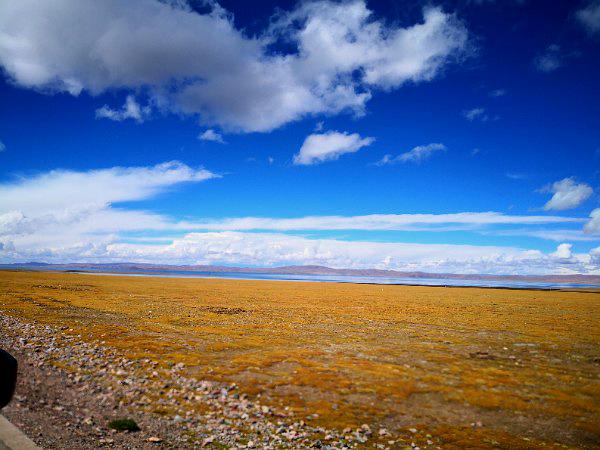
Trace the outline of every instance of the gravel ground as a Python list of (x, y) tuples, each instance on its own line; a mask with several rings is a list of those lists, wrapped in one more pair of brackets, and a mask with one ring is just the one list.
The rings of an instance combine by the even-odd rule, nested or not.
[[(12, 317), (0, 315), (0, 346), (13, 354), (19, 360), (19, 381), (14, 401), (1, 412), (41, 447), (82, 449), (107, 447), (114, 448), (318, 448), (395, 448), (399, 446), (385, 430), (372, 430), (366, 425), (355, 430), (346, 429), (341, 432), (310, 426), (310, 417), (305, 421), (293, 421), (285, 409), (277, 411), (237, 394), (237, 386), (190, 379), (181, 375), (182, 365), (165, 368), (148, 359), (134, 361), (119, 356), (111, 349), (83, 342), (76, 336), (70, 336), (66, 327), (56, 328), (23, 322)], [(133, 418), (140, 427), (139, 432), (118, 432), (109, 428), (107, 423), (118, 418)], [(419, 443), (412, 443), (408, 447), (418, 448)]]

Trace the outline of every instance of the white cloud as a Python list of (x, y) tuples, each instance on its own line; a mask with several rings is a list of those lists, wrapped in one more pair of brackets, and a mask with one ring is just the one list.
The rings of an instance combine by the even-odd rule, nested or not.
[(5, 211), (18, 210), (26, 213), (39, 213), (56, 211), (58, 209), (86, 207), (90, 205), (107, 205), (112, 203), (147, 199), (178, 183), (203, 181), (217, 176), (206, 169), (194, 169), (177, 161), (171, 161), (151, 167), (118, 167), (80, 172), (64, 170), (56, 170), (31, 178), (11, 183), (0, 184), (0, 212)]
[(551, 254), (551, 256), (562, 259), (568, 259), (572, 257), (572, 244), (564, 243), (560, 243), (557, 247), (556, 251)]
[(600, 0), (591, 0), (587, 6), (581, 9), (576, 12), (576, 16), (577, 20), (581, 23), (589, 35), (597, 35), (600, 31)]
[(590, 214), (590, 219), (585, 225), (583, 230), (587, 233), (596, 234), (596, 233), (600, 234), (600, 208), (595, 208)]
[[(50, 1), (20, 0), (3, 4), (0, 20), (0, 64), (8, 76), (18, 85), (48, 92), (68, 92), (76, 96), (84, 90), (94, 95), (114, 89), (146, 92), (159, 110), (199, 116), (203, 124), (220, 126), (231, 131), (268, 131), (308, 115), (349, 111), (361, 115), (374, 90), (396, 89), (404, 84), (431, 81), (451, 62), (466, 55), (469, 49), (467, 30), (454, 15), (443, 12), (441, 8), (425, 8), (423, 22), (402, 28), (377, 19), (362, 0), (304, 2), (290, 12), (280, 13), (268, 30), (252, 37), (235, 28), (231, 15), (214, 3), (211, 13), (196, 13), (183, 1), (160, 2), (155, 0), (119, 1), (73, 0)], [(274, 53), (272, 43), (285, 40), (291, 49), (290, 53)], [(105, 107), (100, 115), (120, 117), (125, 113)]]
[(53, 242), (46, 247), (25, 248), (17, 249), (11, 243), (5, 244), (3, 260), (38, 260), (52, 262), (76, 261), (99, 262), (122, 261), (174, 264), (230, 264), (260, 266), (315, 264), (341, 268), (372, 268), (406, 270), (421, 270), (431, 272), (534, 274), (547, 273), (598, 273), (599, 266), (592, 254), (570, 254), (566, 257), (566, 252), (559, 250), (553, 254), (544, 254), (538, 251), (507, 247), (403, 243), (391, 243), (344, 241), (332, 239), (312, 239), (284, 234), (227, 232), (190, 233), (167, 244), (119, 243), (110, 238), (89, 240), (63, 245)]
[(585, 183), (576, 183), (573, 178), (565, 178), (550, 185), (542, 189), (542, 192), (548, 192), (553, 193), (552, 197), (544, 206), (544, 210), (563, 210), (575, 208), (581, 204), (591, 196), (593, 192), (593, 189)]
[(401, 162), (416, 162), (418, 163), (428, 158), (437, 152), (446, 150), (446, 145), (439, 143), (431, 143), (424, 146), (419, 146), (415, 147), (408, 152), (402, 154), (398, 157)]
[(229, 219), (178, 221), (166, 216), (123, 206), (118, 203), (150, 199), (181, 183), (204, 181), (216, 176), (205, 169), (193, 169), (177, 161), (150, 167), (113, 168), (80, 172), (58, 170), (0, 185), (0, 262), (42, 261), (49, 262), (85, 261), (92, 262), (109, 262), (120, 261), (193, 264), (202, 263), (251, 265), (320, 264), (334, 267), (381, 268), (470, 273), (591, 273), (598, 270), (600, 261), (596, 254), (578, 254), (561, 247), (552, 254), (511, 247), (355, 241), (332, 239), (313, 239), (291, 235), (289, 231), (318, 230), (408, 230), (437, 231), (456, 229), (479, 231), (493, 226), (579, 223), (583, 219), (557, 216), (510, 216), (495, 212), (443, 214), (399, 214), (352, 216), (318, 216), (283, 219), (247, 217)]
[(224, 139), (223, 139), (222, 135), (216, 132), (212, 129), (208, 129), (201, 133), (198, 137), (198, 139), (206, 141), (216, 142), (219, 143), (225, 143)]
[(0, 152), (3, 152), (6, 148), (5, 143), (4, 145), (2, 141), (0, 141)]
[(591, 242), (600, 240), (597, 237), (585, 234), (583, 230), (579, 229), (514, 229), (512, 230), (498, 230), (488, 231), (482, 230), (481, 233), (483, 234), (499, 236), (516, 236), (531, 237), (558, 242), (567, 240), (576, 241), (586, 241)]
[(485, 108), (478, 107), (472, 109), (463, 111), (463, 115), (467, 120), (472, 121), (478, 120), (484, 122), (488, 121), (489, 117), (487, 113), (486, 112)]
[(591, 263), (600, 266), (600, 247), (595, 247), (597, 248), (594, 248), (589, 252), (591, 260)]
[(322, 134), (312, 134), (307, 136), (298, 153), (294, 157), (294, 164), (299, 165), (309, 165), (318, 164), (327, 161), (336, 160), (342, 155), (348, 153), (353, 153), (374, 142), (374, 138), (370, 137), (362, 138), (356, 133), (350, 134), (346, 132), (342, 133), (337, 131), (330, 131)]
[(417, 146), (409, 151), (396, 156), (394, 156), (387, 154), (379, 161), (374, 164), (379, 166), (395, 164), (400, 162), (404, 163), (409, 162), (419, 163), (430, 157), (435, 153), (440, 151), (444, 151), (447, 149), (445, 145), (440, 143), (432, 143), (422, 146)]
[(116, 121), (122, 121), (128, 119), (132, 119), (139, 123), (143, 122), (150, 117), (151, 111), (150, 106), (142, 106), (138, 104), (133, 95), (128, 95), (124, 104), (121, 110), (115, 110), (106, 105), (96, 110), (96, 118), (104, 118)]
[(293, 218), (244, 217), (215, 220), (198, 220), (192, 224), (197, 229), (223, 231), (228, 230), (263, 230), (286, 231), (319, 230), (368, 230), (372, 231), (383, 230), (407, 231), (411, 230), (446, 231), (450, 227), (462, 226), (457, 229), (477, 229), (481, 227), (493, 225), (533, 225), (567, 223), (582, 223), (585, 219), (556, 216), (530, 216), (506, 215), (495, 212), (463, 212), (451, 214), (375, 214), (356, 216), (312, 216)]
[(12, 183), (0, 184), (0, 241), (5, 249), (12, 248), (14, 252), (23, 252), (32, 256), (43, 254), (53, 248), (77, 248), (84, 243), (95, 248), (102, 243), (111, 242), (117, 239), (117, 234), (132, 231), (161, 230), (172, 230), (186, 223), (177, 223), (163, 216), (142, 210), (129, 210), (114, 205), (122, 202), (144, 200), (166, 191), (177, 184), (188, 182), (200, 182), (217, 176), (204, 169), (194, 169), (175, 161), (149, 167), (120, 167), (82, 172), (57, 170)]

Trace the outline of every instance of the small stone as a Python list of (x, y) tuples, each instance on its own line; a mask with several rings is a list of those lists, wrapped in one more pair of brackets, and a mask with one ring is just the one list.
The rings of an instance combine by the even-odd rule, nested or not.
[(158, 443), (162, 442), (162, 439), (158, 437), (154, 436), (147, 438), (148, 443), (149, 442), (154, 443)]

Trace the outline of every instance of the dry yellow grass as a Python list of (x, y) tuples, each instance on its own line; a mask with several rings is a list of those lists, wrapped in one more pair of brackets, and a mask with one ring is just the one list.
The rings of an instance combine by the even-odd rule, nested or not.
[[(238, 383), (243, 391), (260, 396), (263, 403), (289, 406), (301, 417), (318, 413), (315, 423), (341, 428), (367, 423), (405, 434), (410, 427), (437, 436), (449, 448), (482, 447), (527, 448), (559, 444), (593, 448), (600, 438), (600, 293), (552, 292), (517, 290), (391, 286), (200, 279), (178, 279), (1, 271), (0, 276), (0, 312), (43, 323), (70, 327), (65, 332), (82, 335), (84, 340), (103, 341), (131, 358), (148, 357), (165, 363), (183, 362), (191, 376)], [(469, 425), (481, 421), (483, 427)]]

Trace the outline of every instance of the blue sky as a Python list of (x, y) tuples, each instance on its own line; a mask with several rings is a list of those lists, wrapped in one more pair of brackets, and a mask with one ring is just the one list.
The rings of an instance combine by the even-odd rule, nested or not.
[(600, 273), (600, 1), (467, 1), (434, 3), (378, 1), (263, 2), (250, 8), (247, 2), (66, 1), (39, 3), (27, 1), (0, 4), (0, 237), (0, 262), (133, 261), (194, 264), (272, 265), (299, 264), (458, 272), (528, 273)]

